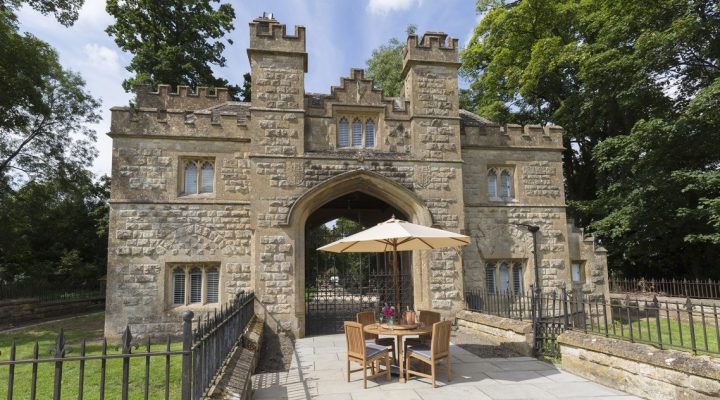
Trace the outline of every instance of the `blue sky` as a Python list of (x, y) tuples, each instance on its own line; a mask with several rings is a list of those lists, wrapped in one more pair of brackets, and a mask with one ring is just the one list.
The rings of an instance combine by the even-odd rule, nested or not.
[[(236, 12), (235, 30), (228, 35), (235, 43), (226, 47), (225, 54), (227, 61), (226, 67), (217, 69), (217, 74), (236, 84), (242, 83), (242, 75), (249, 71), (246, 49), (248, 45), (248, 22), (266, 12), (270, 12), (292, 32), (295, 25), (306, 26), (309, 70), (305, 78), (306, 91), (325, 93), (354, 67), (364, 68), (372, 50), (395, 36), (404, 42), (406, 26), (411, 23), (417, 25), (419, 35), (426, 31), (442, 31), (460, 39), (461, 45), (465, 45), (479, 19), (472, 0), (262, 0), (230, 1)], [(48, 42), (56, 48), (65, 67), (80, 73), (86, 81), (89, 91), (102, 101), (102, 120), (97, 126), (99, 155), (92, 168), (96, 174), (109, 174), (111, 163), (111, 139), (105, 134), (109, 131), (110, 107), (127, 104), (131, 96), (123, 91), (121, 83), (129, 74), (125, 69), (131, 56), (119, 50), (104, 30), (114, 20), (105, 11), (105, 2), (101, 0), (86, 0), (77, 22), (70, 28), (63, 27), (51, 17), (45, 17), (26, 7), (20, 13), (21, 30), (31, 33)]]

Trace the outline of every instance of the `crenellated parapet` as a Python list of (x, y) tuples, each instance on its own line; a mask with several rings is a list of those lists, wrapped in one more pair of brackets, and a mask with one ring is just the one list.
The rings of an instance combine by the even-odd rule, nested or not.
[(250, 45), (247, 51), (250, 57), (253, 53), (285, 53), (302, 55), (304, 62), (304, 71), (307, 72), (306, 36), (304, 26), (295, 26), (294, 31), (294, 35), (288, 35), (286, 25), (280, 23), (270, 14), (264, 13), (263, 16), (257, 18), (250, 23)]
[(111, 107), (112, 116), (109, 135), (113, 137), (125, 136), (154, 138), (203, 139), (238, 141), (249, 141), (247, 122), (249, 113), (250, 104), (232, 101), (228, 101), (202, 109), (146, 107)]
[(229, 94), (227, 88), (217, 88), (199, 87), (194, 91), (188, 86), (177, 86), (176, 90), (172, 92), (171, 85), (163, 84), (159, 84), (156, 91), (152, 91), (151, 85), (140, 85), (136, 86), (136, 105), (140, 108), (154, 108), (162, 110), (174, 109), (178, 109), (190, 111), (208, 108), (229, 101)]
[(465, 110), (460, 110), (461, 124), (461, 139), (462, 147), (524, 147), (545, 148), (563, 150), (563, 128), (556, 125), (524, 125), (512, 124), (500, 125)]
[(450, 37), (446, 34), (442, 32), (426, 32), (419, 41), (417, 35), (409, 35), (407, 39), (406, 45), (403, 49), (403, 77), (407, 74), (409, 68), (413, 63), (434, 64), (446, 64), (452, 66), (459, 67), (458, 54), (458, 39)]

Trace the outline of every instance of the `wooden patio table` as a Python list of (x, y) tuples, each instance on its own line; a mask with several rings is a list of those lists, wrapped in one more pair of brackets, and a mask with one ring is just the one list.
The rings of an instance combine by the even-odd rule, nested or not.
[(409, 329), (403, 329), (397, 326), (393, 328), (387, 327), (382, 324), (375, 323), (375, 324), (364, 325), (364, 331), (373, 334), (389, 336), (396, 336), (396, 347), (398, 354), (399, 381), (404, 384), (405, 380), (405, 376), (403, 372), (404, 362), (403, 347), (403, 342), (402, 340), (404, 336), (410, 336), (428, 334), (432, 333), (432, 326), (426, 326)]

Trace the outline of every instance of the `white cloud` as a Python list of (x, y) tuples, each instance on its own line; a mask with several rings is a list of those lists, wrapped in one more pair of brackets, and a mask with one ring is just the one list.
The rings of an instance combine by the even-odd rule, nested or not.
[(415, 5), (420, 6), (422, 2), (421, 0), (369, 0), (367, 8), (370, 13), (375, 14), (387, 14), (393, 11), (407, 10)]
[(119, 56), (117, 52), (105, 46), (94, 43), (84, 44), (83, 51), (87, 58), (88, 63), (94, 67), (94, 68), (108, 72), (112, 72), (117, 71), (120, 67), (119, 60)]

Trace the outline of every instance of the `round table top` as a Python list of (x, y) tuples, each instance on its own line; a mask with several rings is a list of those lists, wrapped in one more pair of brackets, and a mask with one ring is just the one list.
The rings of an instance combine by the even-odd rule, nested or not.
[(364, 325), (364, 331), (371, 334), (388, 335), (398, 336), (415, 335), (425, 334), (432, 333), (432, 326), (421, 327), (412, 329), (392, 329), (383, 327), (379, 324), (375, 323), (375, 324)]

